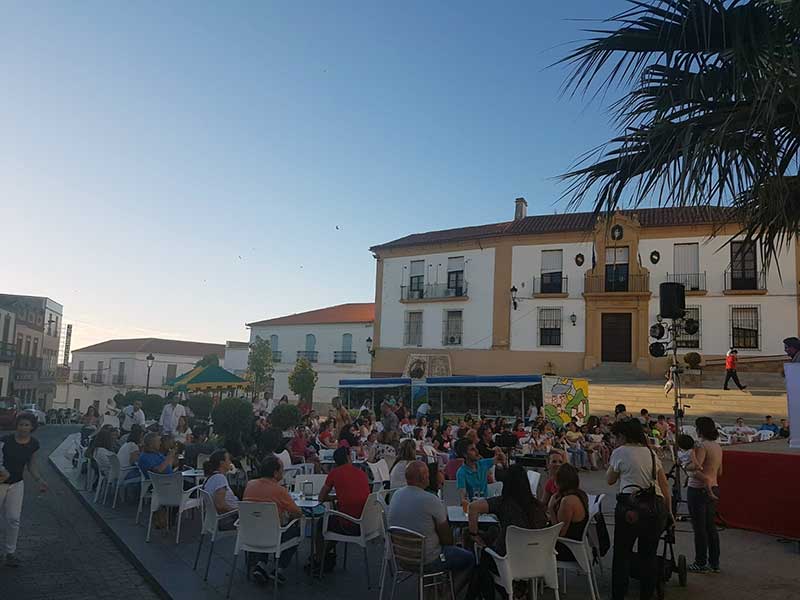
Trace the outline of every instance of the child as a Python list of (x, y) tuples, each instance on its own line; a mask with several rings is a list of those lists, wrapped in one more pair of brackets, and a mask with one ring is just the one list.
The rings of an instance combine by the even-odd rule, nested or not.
[(679, 449), (677, 453), (678, 457), (678, 461), (682, 468), (688, 472), (694, 477), (702, 481), (706, 484), (706, 490), (709, 496), (713, 500), (718, 500), (711, 487), (709, 480), (702, 474), (702, 467), (696, 459), (695, 448), (695, 442), (693, 438), (686, 434), (681, 434), (677, 436), (676, 443)]

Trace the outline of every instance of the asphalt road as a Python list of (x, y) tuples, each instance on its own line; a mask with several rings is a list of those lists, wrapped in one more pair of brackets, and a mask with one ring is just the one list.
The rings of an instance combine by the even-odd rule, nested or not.
[[(69, 600), (134, 598), (138, 600), (150, 600), (158, 597), (143, 578), (100, 527), (48, 462), (47, 457), (66, 436), (79, 430), (79, 426), (63, 425), (53, 425), (40, 428), (35, 434), (41, 445), (38, 458), (39, 467), (49, 486), (49, 492), (41, 495), (35, 482), (27, 479), (17, 554), (23, 565), (16, 569), (0, 566), (0, 598), (27, 600)], [(0, 436), (11, 432), (1, 431)]]

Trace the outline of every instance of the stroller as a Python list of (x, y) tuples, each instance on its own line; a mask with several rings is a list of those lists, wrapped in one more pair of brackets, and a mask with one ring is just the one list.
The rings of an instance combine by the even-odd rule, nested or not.
[[(661, 552), (657, 554), (657, 565), (656, 598), (659, 600), (664, 600), (665, 596), (665, 584), (677, 573), (680, 586), (687, 587), (687, 561), (685, 555), (680, 555), (676, 556), (674, 549), (675, 539), (675, 522), (668, 524), (661, 537)], [(639, 574), (638, 563), (634, 558), (638, 555), (633, 555), (631, 567), (631, 576), (635, 579), (639, 579)]]

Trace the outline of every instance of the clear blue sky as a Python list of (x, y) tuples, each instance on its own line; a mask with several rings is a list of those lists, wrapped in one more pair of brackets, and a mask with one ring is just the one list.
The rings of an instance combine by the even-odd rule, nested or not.
[(374, 262), (367, 247), (414, 232), (511, 219), (514, 197), (526, 196), (532, 213), (563, 212), (562, 185), (553, 179), (583, 152), (610, 138), (604, 105), (558, 94), (566, 70), (547, 67), (585, 36), (577, 19), (609, 17), (625, 5), (621, 0), (466, 2), (337, 2), (6, 2), (0, 10), (0, 218), (3, 234), (2, 292), (45, 294), (64, 304), (67, 320), (75, 323), (73, 348), (112, 337), (157, 335), (208, 341), (247, 338), (243, 322), (349, 301), (374, 299)]

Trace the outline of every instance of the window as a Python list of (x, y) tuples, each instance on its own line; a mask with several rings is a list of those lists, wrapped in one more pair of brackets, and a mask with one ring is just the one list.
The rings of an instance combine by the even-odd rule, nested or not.
[(25, 345), (25, 354), (26, 356), (30, 356), (31, 350), (31, 338), (30, 336), (26, 336)]
[(731, 306), (731, 346), (738, 349), (760, 349), (760, 322), (759, 307), (756, 305)]
[(729, 289), (736, 290), (750, 290), (757, 289), (757, 269), (756, 246), (751, 242), (739, 242), (730, 242), (731, 257), (730, 270), (730, 285)]
[(314, 334), (307, 334), (305, 338), (305, 352), (314, 352), (316, 344), (316, 338)]
[(279, 349), (279, 336), (274, 334), (270, 336), (270, 347), (273, 352), (278, 351)]
[(538, 324), (539, 346), (561, 346), (562, 312), (561, 307), (540, 307), (538, 310)]
[(22, 355), (23, 343), (23, 337), (20, 333), (17, 338), (17, 347), (16, 351), (17, 355)]
[(7, 343), (9, 339), (10, 328), (10, 324), (11, 320), (10, 315), (6, 314), (4, 318), (2, 338), (2, 343)]
[(73, 403), (73, 409), (76, 411), (80, 412), (81, 407), (80, 404), (81, 401), (80, 398), (74, 398)]
[(700, 328), (697, 333), (692, 335), (685, 332), (676, 337), (677, 347), (680, 348), (684, 348), (699, 349), (701, 346), (701, 334), (702, 330), (701, 311), (700, 306), (686, 306), (685, 313), (685, 318), (688, 319), (690, 318), (696, 320), (700, 326)]
[(166, 378), (167, 380), (174, 379), (177, 375), (177, 364), (168, 364), (167, 367), (167, 371)]
[(341, 350), (344, 352), (352, 352), (352, 334), (348, 333), (342, 334), (342, 341)]
[(628, 290), (629, 251), (628, 247), (617, 247), (613, 248), (606, 248), (605, 281), (605, 291), (610, 292)]
[(563, 250), (558, 250), (548, 250), (542, 251), (541, 258), (541, 270), (540, 293), (563, 293), (562, 279), (563, 267)]
[(36, 358), (38, 355), (38, 346), (39, 342), (38, 338), (34, 338), (33, 341), (32, 357)]
[(463, 315), (461, 310), (444, 310), (443, 329), (443, 345), (447, 346), (458, 345), (462, 345)]
[(425, 260), (416, 260), (410, 262), (410, 270), (409, 287), (410, 297), (415, 298), (421, 298), (422, 296), (424, 284), (424, 280)]
[(79, 373), (83, 373), (84, 369), (85, 363), (82, 359), (80, 362), (79, 360), (78, 369)]
[(404, 345), (409, 346), (422, 346), (423, 314), (421, 311), (411, 311), (405, 313), (404, 336)]
[(120, 377), (124, 377), (125, 373), (125, 362), (120, 362), (118, 365), (118, 374)]
[(464, 278), (465, 260), (463, 256), (458, 257), (452, 257), (448, 258), (448, 269), (447, 294), (458, 297), (463, 296), (465, 291)]

